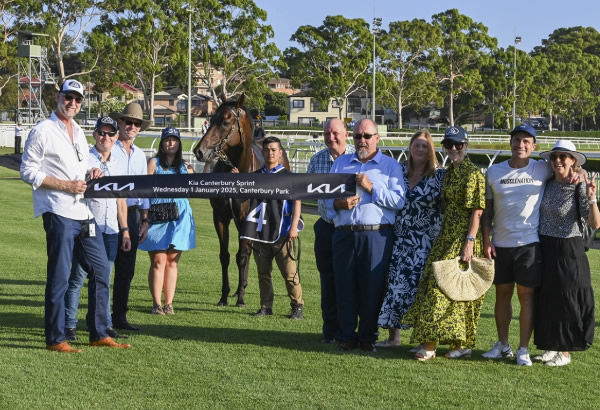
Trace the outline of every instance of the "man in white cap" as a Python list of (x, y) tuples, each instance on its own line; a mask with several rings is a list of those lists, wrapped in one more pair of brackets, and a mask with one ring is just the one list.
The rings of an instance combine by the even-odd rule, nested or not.
[(65, 80), (56, 98), (57, 108), (49, 118), (38, 123), (31, 131), (25, 145), (20, 171), (22, 179), (33, 187), (34, 217), (42, 216), (46, 235), (48, 262), (45, 295), (45, 336), (47, 349), (63, 353), (78, 353), (82, 351), (70, 346), (65, 339), (65, 308), (64, 299), (68, 284), (74, 251), (85, 253), (88, 265), (89, 279), (88, 293), (89, 301), (89, 319), (88, 324), (90, 345), (123, 348), (127, 348), (131, 345), (115, 343), (107, 334), (106, 309), (108, 302), (108, 283), (109, 267), (102, 239), (96, 232), (96, 223), (83, 195), (86, 189), (86, 180), (101, 177), (103, 172), (97, 168), (89, 168), (87, 142), (82, 130), (73, 119), (80, 109), (83, 98), (83, 87), (77, 80)]
[[(136, 198), (127, 198), (127, 223), (131, 245), (129, 251), (123, 250), (123, 231), (119, 235), (119, 247), (115, 263), (115, 273), (113, 287), (113, 311), (112, 316), (114, 328), (136, 331), (141, 330), (136, 326), (130, 324), (127, 319), (128, 303), (130, 288), (135, 271), (135, 267), (138, 244), (146, 238), (148, 227), (148, 216), (149, 203), (148, 199)], [(150, 120), (143, 120), (143, 110), (138, 103), (132, 102), (127, 105), (121, 113), (112, 113), (111, 117), (117, 120), (119, 129), (119, 137), (112, 152), (115, 161), (125, 165), (127, 175), (147, 175), (147, 164), (144, 152), (134, 144), (134, 140), (140, 131), (147, 129), (150, 125)]]
[(528, 348), (533, 328), (534, 301), (535, 289), (541, 285), (542, 267), (541, 251), (538, 234), (539, 220), (539, 209), (546, 182), (552, 175), (551, 167), (545, 161), (533, 160), (530, 157), (536, 146), (536, 133), (534, 128), (524, 123), (512, 129), (510, 142), (511, 156), (509, 160), (491, 166), (487, 172), (486, 206), (482, 219), (482, 230), (484, 241), (484, 251), (486, 258), (495, 258), (495, 275), (494, 282), (496, 290), (495, 316), (498, 338), (491, 350), (483, 354), (483, 357), (491, 359), (512, 358), (514, 355), (508, 341), (512, 309), (511, 302), (516, 282), (517, 293), (521, 308), (519, 317), (520, 329), (520, 343), (516, 359), (517, 365), (532, 366)]

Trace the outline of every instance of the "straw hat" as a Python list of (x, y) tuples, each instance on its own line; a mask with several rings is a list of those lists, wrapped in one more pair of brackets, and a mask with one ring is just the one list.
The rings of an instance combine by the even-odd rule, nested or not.
[(113, 112), (109, 115), (116, 120), (123, 119), (128, 119), (137, 120), (141, 121), (141, 127), (140, 131), (144, 131), (151, 125), (151, 121), (143, 119), (143, 111), (141, 105), (135, 102), (127, 104), (121, 113)]
[(586, 157), (584, 154), (577, 152), (574, 144), (569, 140), (557, 140), (554, 147), (549, 151), (541, 152), (540, 156), (547, 161), (550, 161), (550, 157), (551, 153), (558, 152), (564, 152), (570, 154), (576, 161), (578, 166), (582, 166), (586, 161)]

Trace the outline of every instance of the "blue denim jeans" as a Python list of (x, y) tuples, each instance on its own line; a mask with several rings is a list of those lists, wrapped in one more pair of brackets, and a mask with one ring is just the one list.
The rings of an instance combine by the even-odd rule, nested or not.
[[(80, 259), (84, 256), (79, 254), (75, 254), (72, 265), (67, 291), (65, 295), (65, 328), (76, 328), (77, 322), (77, 315), (81, 289), (88, 274), (83, 267)], [(110, 287), (111, 274), (117, 252), (118, 242), (118, 234), (101, 234), (104, 244), (109, 264), (109, 277), (108, 275), (109, 293)], [(112, 318), (110, 314), (110, 303), (106, 305), (107, 327), (112, 327)]]
[(106, 337), (106, 307), (108, 303), (108, 284), (109, 266), (103, 241), (99, 235), (88, 237), (88, 220), (79, 221), (67, 218), (48, 212), (43, 214), (43, 225), (46, 233), (47, 251), (47, 277), (45, 293), (45, 337), (47, 345), (54, 345), (65, 341), (65, 296), (68, 286), (74, 252), (80, 252), (85, 255), (86, 267), (89, 273), (88, 297), (90, 321), (89, 332), (89, 341), (95, 341)]

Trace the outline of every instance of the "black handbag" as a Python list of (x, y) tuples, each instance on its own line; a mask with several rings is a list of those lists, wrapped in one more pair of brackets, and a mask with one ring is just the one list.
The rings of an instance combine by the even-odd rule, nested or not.
[(151, 224), (168, 222), (175, 221), (179, 218), (179, 211), (176, 203), (174, 201), (168, 202), (153, 204), (150, 207), (148, 213), (148, 218)]

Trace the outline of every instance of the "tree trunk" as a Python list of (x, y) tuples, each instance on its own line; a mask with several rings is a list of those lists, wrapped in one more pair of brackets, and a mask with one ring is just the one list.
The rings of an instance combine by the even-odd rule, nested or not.
[(156, 76), (154, 75), (153, 75), (151, 80), (150, 99), (150, 111), (149, 109), (151, 125), (154, 125), (154, 97)]
[(553, 130), (553, 125), (552, 108), (551, 110), (550, 108), (549, 113), (548, 130), (551, 131)]
[(452, 64), (450, 67), (450, 81), (449, 79), (450, 85), (450, 89), (449, 114), (449, 118), (450, 126), (454, 126), (454, 122), (453, 103), (453, 79), (454, 79), (452, 71)]
[(397, 103), (397, 114), (398, 126), (401, 130), (403, 127), (403, 123), (402, 110), (403, 106), (402, 97), (402, 93), (400, 92), (398, 96)]

